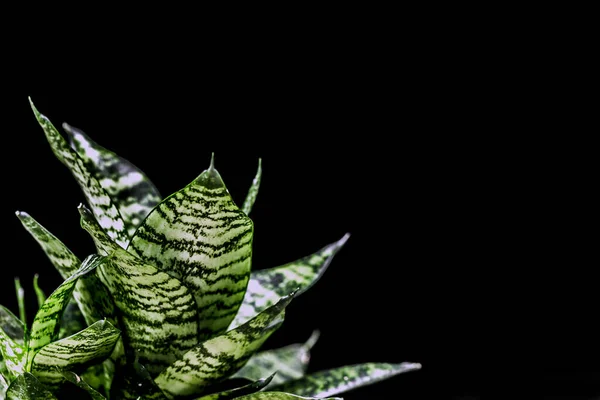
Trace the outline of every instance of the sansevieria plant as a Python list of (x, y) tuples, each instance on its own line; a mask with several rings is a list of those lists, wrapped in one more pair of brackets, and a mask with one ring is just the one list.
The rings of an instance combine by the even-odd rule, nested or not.
[(95, 243), (96, 252), (81, 260), (62, 242), (25, 212), (17, 212), (17, 216), (65, 281), (47, 298), (34, 280), (39, 307), (31, 325), (26, 324), (23, 291), (18, 280), (19, 317), (0, 305), (0, 399), (59, 399), (64, 398), (119, 399), (286, 400), (312, 398), (325, 398), (405, 372), (420, 369), (417, 363), (368, 363), (342, 367), (306, 375), (310, 350), (318, 336), (316, 332), (306, 342), (260, 352), (262, 344), (283, 324), (286, 306), (316, 282), (348, 239), (348, 235), (299, 260), (277, 267), (252, 271), (253, 222), (249, 217), (261, 183), (261, 162), (242, 207), (235, 204), (212, 160), (209, 167), (183, 189), (163, 198), (145, 174), (128, 161), (95, 143), (79, 129), (63, 124), (67, 139), (31, 103), (32, 109), (56, 157), (67, 166), (83, 191), (87, 205), (79, 205), (81, 225)]

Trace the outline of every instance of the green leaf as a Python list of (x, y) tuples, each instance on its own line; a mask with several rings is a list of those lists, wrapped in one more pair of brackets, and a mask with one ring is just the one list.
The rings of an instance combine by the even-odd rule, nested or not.
[(235, 204), (216, 169), (212, 160), (210, 167), (186, 187), (165, 199), (149, 214), (132, 239), (128, 250), (161, 270), (182, 281), (192, 292), (197, 303), (200, 320), (200, 336), (201, 340), (225, 331), (235, 315), (243, 299), (250, 273), (252, 251), (253, 223)]
[(13, 381), (7, 391), (6, 396), (6, 400), (58, 400), (51, 392), (30, 373), (26, 372)]
[(18, 277), (14, 278), (15, 289), (17, 297), (19, 311), (20, 319), (23, 323), (24, 329), (27, 333), (27, 324), (26, 311), (24, 295), (24, 290), (22, 286)]
[(280, 392), (261, 392), (237, 398), (237, 400), (344, 400), (341, 398), (336, 397), (334, 398), (325, 398), (305, 397), (297, 396), (292, 394)]
[(111, 254), (108, 262), (100, 268), (100, 275), (103, 282), (109, 290), (120, 312), (124, 330), (123, 336), (126, 346), (133, 348), (140, 358), (140, 363), (144, 365), (152, 375), (157, 374), (198, 343), (198, 317), (196, 313), (196, 304), (189, 290), (178, 280), (122, 249), (108, 237), (85, 206), (79, 208), (82, 226), (92, 237), (100, 249)]
[(70, 276), (80, 267), (81, 263), (78, 257), (73, 254), (61, 241), (40, 224), (26, 212), (17, 211), (16, 215), (24, 227), (36, 241), (54, 266), (63, 278), (66, 279)]
[(100, 264), (104, 261), (104, 258), (97, 255), (91, 255), (86, 258), (79, 269), (67, 279), (48, 297), (43, 305), (38, 311), (33, 321), (28, 347), (27, 358), (27, 369), (30, 370), (33, 359), (36, 353), (43, 347), (57, 338), (59, 331), (61, 318), (75, 287), (77, 280), (82, 276), (94, 270)]
[(420, 369), (421, 365), (417, 363), (405, 363), (396, 364), (382, 363), (368, 363), (341, 367), (333, 369), (317, 372), (298, 380), (285, 383), (274, 388), (274, 389), (303, 396), (313, 396), (318, 397), (334, 395), (352, 390), (359, 387), (365, 386), (390, 378), (399, 374)]
[(294, 344), (278, 349), (262, 351), (254, 355), (243, 368), (236, 373), (232, 378), (242, 378), (254, 380), (266, 375), (276, 373), (270, 385), (274, 386), (291, 380), (295, 380), (301, 378), (305, 375), (310, 359), (310, 350), (319, 338), (319, 331), (314, 331), (306, 343)]
[(25, 371), (26, 353), (26, 348), (23, 343), (25, 334), (23, 322), (6, 308), (0, 305), (0, 354), (7, 372), (9, 380), (20, 375)]
[(31, 107), (39, 124), (42, 128), (54, 154), (64, 165), (68, 167), (74, 177), (82, 190), (94, 214), (103, 228), (121, 247), (125, 248), (129, 242), (129, 238), (125, 229), (125, 224), (117, 208), (110, 197), (92, 173), (81, 158), (69, 145), (46, 116), (40, 113), (35, 107), (30, 99)]
[(335, 255), (347, 241), (350, 235), (346, 234), (339, 240), (325, 247), (313, 254), (302, 258), (296, 261), (274, 268), (253, 271), (241, 306), (229, 329), (235, 328), (276, 302), (282, 297), (299, 288), (298, 294), (305, 292), (322, 276)]
[(45, 293), (43, 291), (39, 286), (38, 279), (39, 281), (39, 275), (36, 273), (34, 276), (33, 283), (34, 291), (35, 291), (38, 304), (38, 309), (42, 306), (45, 301), (46, 297)]
[(88, 137), (85, 133), (78, 129), (64, 123), (63, 128), (68, 135), (71, 146), (79, 155), (85, 164), (86, 168), (93, 173), (95, 177), (111, 198), (119, 210), (124, 222), (128, 237), (132, 237), (137, 228), (149, 213), (160, 201), (161, 197), (155, 186), (142, 171), (126, 159), (120, 157), (113, 152), (99, 145)]
[(285, 308), (293, 298), (293, 294), (283, 298), (273, 306), (267, 309), (246, 323), (237, 328), (203, 342), (188, 352), (159, 375), (155, 380), (157, 384), (168, 397), (182, 396), (200, 394), (208, 386), (226, 378), (242, 367), (276, 329), (282, 324)]
[[(77, 282), (73, 294), (87, 325), (93, 324), (95, 322), (102, 319), (107, 318), (114, 324), (114, 305), (108, 292), (94, 272), (85, 276)], [(69, 278), (81, 265), (81, 261), (57, 238), (28, 214), (24, 212), (16, 212), (17, 216), (25, 228), (32, 236), (36, 240), (52, 263), (64, 279)]]
[(105, 397), (93, 388), (87, 383), (78, 375), (71, 371), (62, 371), (61, 373), (62, 377), (82, 389), (89, 393), (91, 398), (94, 400), (106, 400), (106, 397)]
[(33, 359), (32, 372), (41, 382), (51, 386), (57, 386), (63, 379), (61, 371), (76, 369), (82, 371), (94, 361), (100, 362), (109, 357), (113, 350), (120, 336), (120, 331), (107, 321), (102, 320), (95, 323), (83, 330), (69, 337), (50, 343), (39, 350)]
[(262, 162), (259, 157), (257, 172), (248, 193), (242, 206), (243, 212), (247, 215), (249, 215), (255, 202), (257, 196), (259, 191), (261, 181), (262, 173)]
[(229, 390), (219, 392), (206, 395), (196, 399), (197, 400), (228, 400), (237, 398), (241, 396), (249, 394), (254, 393), (264, 388), (272, 381), (274, 374), (266, 378), (259, 379), (246, 385)]
[(9, 386), (8, 380), (7, 380), (2, 372), (0, 372), (0, 399), (4, 399), (5, 398), (5, 394)]

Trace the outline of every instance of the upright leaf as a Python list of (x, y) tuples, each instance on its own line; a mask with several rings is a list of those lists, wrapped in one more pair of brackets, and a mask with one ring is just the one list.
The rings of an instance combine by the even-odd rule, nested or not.
[(97, 391), (93, 388), (79, 376), (75, 373), (71, 371), (62, 371), (61, 373), (64, 379), (65, 379), (82, 389), (89, 393), (90, 397), (94, 400), (106, 400), (106, 397), (102, 395)]
[(161, 270), (182, 281), (192, 292), (198, 306), (201, 338), (207, 338), (225, 331), (235, 315), (243, 299), (250, 273), (252, 250), (253, 223), (234, 203), (212, 161), (210, 167), (186, 187), (165, 199), (149, 214), (132, 239), (128, 250)]
[(109, 238), (100, 227), (89, 211), (80, 206), (81, 224), (94, 239), (98, 247), (111, 254), (107, 263), (100, 270), (101, 278), (111, 293), (120, 312), (124, 330), (123, 335), (125, 344), (134, 349), (140, 358), (139, 362), (145, 366), (151, 374), (156, 375), (180, 356), (198, 343), (198, 319), (195, 302), (191, 294), (183, 283), (122, 249)]
[(128, 237), (132, 237), (138, 227), (148, 214), (160, 201), (161, 197), (157, 189), (154, 185), (142, 171), (126, 159), (120, 157), (113, 152), (101, 146), (92, 140), (82, 131), (64, 123), (63, 128), (68, 135), (71, 146), (80, 156), (88, 170), (92, 172), (95, 177), (111, 198), (119, 210), (124, 222)]
[(274, 374), (265, 378), (259, 379), (243, 386), (228, 390), (218, 392), (203, 396), (195, 400), (226, 400), (235, 399), (241, 396), (257, 392), (265, 387), (272, 381)]
[[(0, 367), (0, 399), (4, 399), (5, 398), (5, 394), (9, 386), (8, 380), (7, 379), (4, 375)], [(1, 361), (0, 359), (0, 363), (1, 365)]]
[(298, 380), (285, 383), (274, 388), (274, 389), (303, 396), (313, 396), (318, 397), (334, 395), (352, 390), (359, 387), (366, 386), (397, 375), (403, 373), (420, 369), (421, 365), (417, 363), (405, 363), (398, 364), (378, 363), (368, 363), (342, 367), (319, 372), (307, 376)]
[(188, 352), (159, 375), (155, 381), (165, 394), (170, 397), (192, 395), (201, 393), (208, 386), (228, 377), (245, 364), (250, 357), (255, 353), (269, 336), (281, 325), (285, 308), (291, 301), (293, 294), (282, 299), (277, 303), (246, 323), (237, 328), (203, 342)]
[(81, 158), (69, 145), (46, 116), (42, 115), (35, 107), (30, 98), (30, 103), (37, 120), (44, 132), (54, 154), (64, 165), (68, 167), (74, 177), (82, 190), (94, 214), (103, 228), (121, 247), (125, 248), (129, 242), (129, 238), (125, 229), (125, 224), (117, 208), (110, 197), (92, 173)]
[(45, 301), (46, 297), (45, 293), (44, 292), (40, 287), (38, 282), (39, 280), (39, 275), (35, 273), (33, 281), (34, 292), (35, 291), (38, 304), (38, 309), (42, 306)]
[(19, 376), (25, 371), (26, 353), (26, 349), (24, 342), (25, 329), (22, 321), (6, 308), (0, 305), (0, 354), (9, 379)]
[[(69, 278), (81, 265), (79, 258), (72, 253), (63, 243), (27, 213), (23, 212), (16, 212), (17, 216), (25, 228), (37, 242), (43, 250), (49, 259), (64, 279)], [(89, 325), (101, 319), (107, 318), (114, 323), (114, 306), (109, 294), (95, 273), (84, 276), (77, 283), (73, 292), (73, 296), (79, 307), (86, 323)]]
[(259, 191), (262, 175), (262, 162), (259, 157), (257, 172), (247, 195), (243, 204), (242, 209), (245, 214), (249, 215), (252, 209)]
[(25, 372), (13, 381), (7, 390), (6, 397), (7, 400), (58, 400), (52, 393), (29, 372)]
[(91, 255), (86, 258), (79, 269), (67, 279), (48, 297), (43, 305), (38, 311), (33, 321), (28, 347), (27, 358), (27, 369), (30, 370), (33, 358), (40, 349), (57, 338), (59, 331), (61, 318), (75, 287), (77, 280), (82, 276), (94, 270), (98, 265), (104, 261), (104, 258), (96, 255)]
[(282, 297), (299, 288), (298, 294), (305, 292), (323, 275), (333, 258), (346, 242), (350, 235), (346, 234), (339, 240), (325, 247), (313, 254), (302, 258), (296, 261), (274, 268), (253, 271), (241, 306), (229, 329), (235, 328), (276, 302)]
[(245, 366), (236, 373), (232, 378), (242, 378), (254, 380), (269, 374), (275, 374), (269, 386), (274, 386), (291, 380), (295, 380), (301, 378), (305, 375), (310, 359), (310, 350), (316, 342), (320, 333), (316, 330), (307, 341), (306, 343), (294, 344), (281, 348), (259, 352), (252, 357)]
[(102, 320), (71, 336), (51, 343), (40, 349), (33, 359), (32, 372), (41, 382), (54, 387), (64, 380), (61, 371), (70, 370), (77, 370), (81, 371), (93, 361), (100, 362), (109, 357), (113, 350), (120, 336), (120, 331), (107, 321)]
[(26, 309), (24, 295), (24, 290), (22, 286), (18, 277), (15, 277), (14, 280), (15, 288), (17, 299), (19, 311), (20, 320), (23, 322), (26, 333), (27, 331), (27, 326)]
[(303, 397), (288, 393), (278, 392), (261, 392), (237, 398), (237, 400), (344, 400), (341, 398), (329, 398)]

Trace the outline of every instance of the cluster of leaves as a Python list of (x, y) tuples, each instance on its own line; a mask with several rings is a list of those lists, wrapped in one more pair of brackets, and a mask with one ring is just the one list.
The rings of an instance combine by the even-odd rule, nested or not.
[(82, 261), (57, 238), (25, 212), (17, 212), (17, 216), (65, 280), (47, 299), (34, 280), (39, 307), (30, 328), (26, 323), (22, 289), (17, 281), (20, 309), (19, 317), (0, 305), (0, 399), (58, 399), (67, 389), (79, 391), (78, 396), (96, 399), (129, 399), (280, 400), (331, 396), (421, 367), (413, 363), (371, 363), (342, 367), (306, 375), (311, 349), (319, 335), (315, 332), (307, 342), (260, 352), (262, 344), (283, 324), (286, 306), (315, 283), (347, 240), (348, 235), (308, 256), (278, 267), (251, 271), (253, 223), (249, 216), (258, 192), (262, 173), (260, 159), (256, 176), (241, 209), (235, 205), (211, 159), (210, 167), (180, 191), (163, 199), (145, 174), (129, 162), (94, 142), (80, 130), (64, 124), (67, 141), (46, 117), (38, 112), (32, 102), (32, 108), (56, 157), (69, 168), (85, 195), (87, 205), (80, 205), (81, 224), (94, 241), (97, 252)]

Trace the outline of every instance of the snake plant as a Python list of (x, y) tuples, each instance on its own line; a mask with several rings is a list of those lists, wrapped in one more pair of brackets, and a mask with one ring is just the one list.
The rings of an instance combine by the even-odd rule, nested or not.
[(164, 198), (146, 175), (131, 163), (93, 141), (79, 129), (63, 124), (65, 136), (30, 103), (55, 156), (70, 170), (82, 190), (87, 204), (79, 206), (80, 224), (95, 243), (96, 252), (81, 260), (64, 244), (26, 212), (16, 212), (18, 219), (43, 250), (65, 281), (47, 298), (35, 281), (34, 286), (39, 305), (31, 326), (27, 326), (21, 284), (16, 280), (19, 298), (19, 317), (0, 305), (0, 399), (59, 399), (75, 394), (80, 398), (105, 399), (134, 399), (271, 400), (325, 398), (419, 368), (417, 363), (367, 363), (336, 368), (306, 375), (311, 348), (317, 340), (317, 331), (307, 341), (276, 349), (260, 350), (263, 344), (283, 323), (287, 305), (316, 282), (348, 239), (348, 235), (299, 260), (272, 268), (252, 270), (253, 222), (249, 216), (258, 193), (262, 174), (261, 162), (241, 209), (235, 204), (214, 164), (214, 156), (208, 168), (184, 188)]

